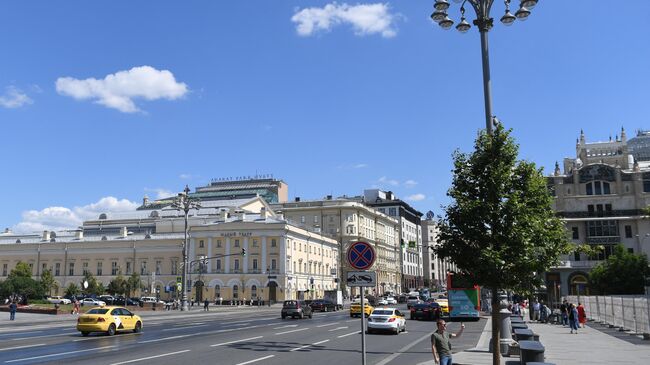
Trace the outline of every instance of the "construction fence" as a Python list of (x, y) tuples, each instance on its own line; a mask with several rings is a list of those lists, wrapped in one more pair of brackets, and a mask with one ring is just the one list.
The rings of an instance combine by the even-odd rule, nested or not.
[(624, 330), (632, 331), (639, 334), (644, 333), (650, 333), (650, 309), (647, 296), (633, 296), (624, 295), (620, 296), (567, 296), (566, 299), (573, 304), (582, 303), (584, 307), (588, 319), (607, 324), (620, 328)]

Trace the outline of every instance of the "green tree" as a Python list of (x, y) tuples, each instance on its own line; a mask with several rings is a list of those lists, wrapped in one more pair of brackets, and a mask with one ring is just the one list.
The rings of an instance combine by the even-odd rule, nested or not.
[(47, 269), (41, 273), (41, 275), (40, 282), (43, 287), (44, 291), (48, 294), (47, 295), (51, 296), (52, 292), (52, 289), (54, 289), (56, 285), (56, 283), (52, 274), (51, 270)]
[(2, 296), (8, 297), (14, 295), (19, 295), (25, 299), (42, 298), (44, 294), (43, 286), (37, 281), (32, 278), (32, 268), (26, 263), (22, 262), (18, 262), (15, 268), (10, 273), (0, 289), (2, 292)]
[(635, 254), (630, 252), (622, 245), (617, 245), (612, 253), (605, 262), (600, 263), (593, 268), (589, 274), (590, 286), (601, 294), (605, 295), (618, 294), (644, 294), (645, 277), (650, 276), (650, 268), (648, 265), (648, 257), (644, 254)]
[(133, 272), (129, 277), (127, 280), (127, 288), (128, 296), (129, 296), (137, 290), (141, 288), (141, 279), (140, 275), (135, 272)]
[[(445, 207), (445, 216), (439, 219), (440, 231), (436, 253), (443, 258), (449, 258), (457, 267), (459, 272), (473, 275), (477, 283), (489, 289), (492, 294), (492, 339), (498, 339), (499, 290), (508, 289), (529, 293), (534, 286), (541, 284), (541, 274), (551, 266), (559, 262), (560, 255), (569, 253), (571, 249), (563, 223), (552, 210), (552, 198), (549, 192), (541, 169), (537, 169), (532, 162), (518, 161), (518, 146), (508, 132), (499, 125), (491, 136), (482, 131), (475, 141), (474, 150), (470, 155), (456, 151), (454, 155), (453, 183), (447, 194), (451, 199), (451, 204)], [(499, 341), (493, 341), (493, 362), (499, 364)]]
[(81, 291), (79, 287), (74, 283), (70, 283), (65, 290), (65, 296), (75, 296), (81, 294)]
[[(81, 281), (82, 293), (86, 295), (99, 295), (104, 294), (105, 290), (103, 283), (99, 282), (90, 272), (86, 271), (84, 274), (84, 279)], [(87, 289), (84, 284), (86, 281), (88, 284)]]
[(108, 285), (107, 290), (109, 293), (118, 295), (122, 295), (126, 294), (128, 284), (126, 279), (120, 274), (117, 277), (112, 280), (111, 281)]

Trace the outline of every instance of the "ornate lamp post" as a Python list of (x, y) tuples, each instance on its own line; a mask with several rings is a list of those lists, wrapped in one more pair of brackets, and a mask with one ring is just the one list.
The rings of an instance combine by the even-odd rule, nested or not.
[[(481, 41), (484, 94), (486, 122), (486, 130), (488, 134), (492, 134), (493, 124), (493, 119), (491, 93), (491, 84), (489, 64), (488, 39), (488, 31), (493, 27), (493, 18), (490, 17), (490, 11), (494, 0), (452, 0), (457, 3), (462, 3), (460, 8), (461, 16), (461, 21), (455, 26), (459, 32), (465, 33), (472, 27), (465, 17), (465, 5), (468, 4), (473, 8), (476, 14), (476, 18), (472, 23), (477, 26), (480, 33)], [(512, 25), (516, 20), (525, 21), (531, 13), (530, 9), (534, 8), (537, 4), (538, 0), (520, 0), (519, 8), (514, 15), (510, 12), (510, 6), (511, 0), (505, 0), (505, 13), (500, 20), (506, 26)], [(430, 17), (444, 29), (450, 29), (455, 22), (449, 18), (447, 11), (450, 6), (449, 1), (445, 0), (436, 0), (434, 4), (434, 11)]]
[(190, 209), (199, 209), (200, 206), (196, 200), (189, 197), (190, 188), (186, 185), (185, 189), (177, 196), (172, 206), (173, 207), (184, 212), (184, 238), (182, 250), (183, 257), (182, 286), (182, 302), (181, 311), (188, 311), (189, 309), (187, 297), (187, 284), (188, 262), (188, 217)]

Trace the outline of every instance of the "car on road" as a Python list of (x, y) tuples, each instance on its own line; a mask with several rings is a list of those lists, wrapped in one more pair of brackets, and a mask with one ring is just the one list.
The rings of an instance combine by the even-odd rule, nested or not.
[(306, 317), (312, 318), (313, 314), (312, 308), (302, 300), (284, 300), (281, 312), (281, 318), (284, 319), (287, 317), (298, 318), (302, 319)]
[(313, 311), (319, 311), (323, 312), (336, 311), (337, 309), (337, 305), (331, 301), (323, 299), (319, 299), (317, 300), (313, 300), (310, 304), (311, 307)]
[(60, 296), (51, 296), (53, 297), (48, 297), (47, 300), (49, 303), (56, 304), (71, 304), (71, 300)]
[[(350, 317), (361, 316), (362, 311), (360, 302), (352, 302), (350, 306)], [(371, 314), (374, 309), (374, 307), (368, 303), (366, 301), (364, 304), (363, 310), (363, 314), (367, 317)]]
[(412, 306), (416, 304), (422, 303), (422, 302), (419, 297), (420, 296), (413, 295), (409, 295), (406, 302), (407, 304), (407, 308), (410, 309), (411, 307)]
[(376, 305), (380, 306), (384, 306), (388, 305), (388, 302), (385, 297), (381, 297), (376, 300)]
[(406, 321), (402, 312), (395, 308), (376, 308), (367, 319), (367, 330), (369, 334), (381, 331), (387, 331), (397, 335), (401, 332), (406, 332)]
[(116, 297), (113, 303), (113, 305), (122, 306), (134, 305), (138, 305), (140, 301), (136, 301), (131, 298), (126, 298), (122, 296), (117, 296), (119, 297)]
[(410, 311), (410, 319), (437, 320), (441, 317), (441, 308), (439, 304), (432, 301), (421, 303), (411, 306)]
[(115, 301), (115, 297), (114, 297), (110, 295), (102, 295), (98, 297), (98, 300), (103, 301), (108, 305), (112, 305), (116, 304)]
[(106, 302), (91, 298), (85, 298), (81, 300), (80, 301), (80, 305), (83, 306), (106, 306)]
[(396, 298), (391, 296), (387, 296), (386, 299), (386, 300), (389, 306), (390, 305), (395, 305), (397, 304), (397, 300)]
[(125, 331), (132, 331), (136, 333), (141, 332), (143, 325), (142, 318), (123, 307), (109, 306), (97, 307), (92, 308), (84, 314), (80, 315), (77, 321), (76, 329), (81, 332), (82, 336), (87, 336), (92, 332), (103, 332), (110, 336), (114, 335), (118, 332)]
[(439, 298), (441, 299), (436, 299), (435, 302), (439, 304), (441, 308), (442, 315), (445, 316), (449, 316), (449, 312), (448, 301), (447, 299)]

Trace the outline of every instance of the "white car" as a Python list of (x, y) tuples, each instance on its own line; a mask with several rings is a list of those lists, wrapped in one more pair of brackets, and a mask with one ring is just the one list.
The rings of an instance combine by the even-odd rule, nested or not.
[(80, 301), (81, 306), (104, 306), (107, 304), (103, 301), (98, 300), (91, 298), (85, 298)]
[(389, 304), (387, 300), (385, 299), (387, 298), (378, 298), (376, 304), (377, 305), (384, 305), (384, 306)]
[(403, 313), (401, 313), (397, 308), (376, 308), (367, 319), (367, 330), (369, 334), (380, 331), (387, 331), (397, 335), (401, 332), (406, 332), (406, 320)]
[(418, 296), (414, 296), (412, 295), (407, 297), (407, 307), (409, 310), (411, 306), (422, 303), (422, 302)]
[(387, 296), (389, 297), (386, 297), (386, 302), (387, 300), (388, 305), (393, 305), (397, 304), (397, 299), (391, 296)]
[(47, 298), (48, 302), (54, 304), (71, 304), (71, 300), (64, 298), (60, 296), (54, 296)]

